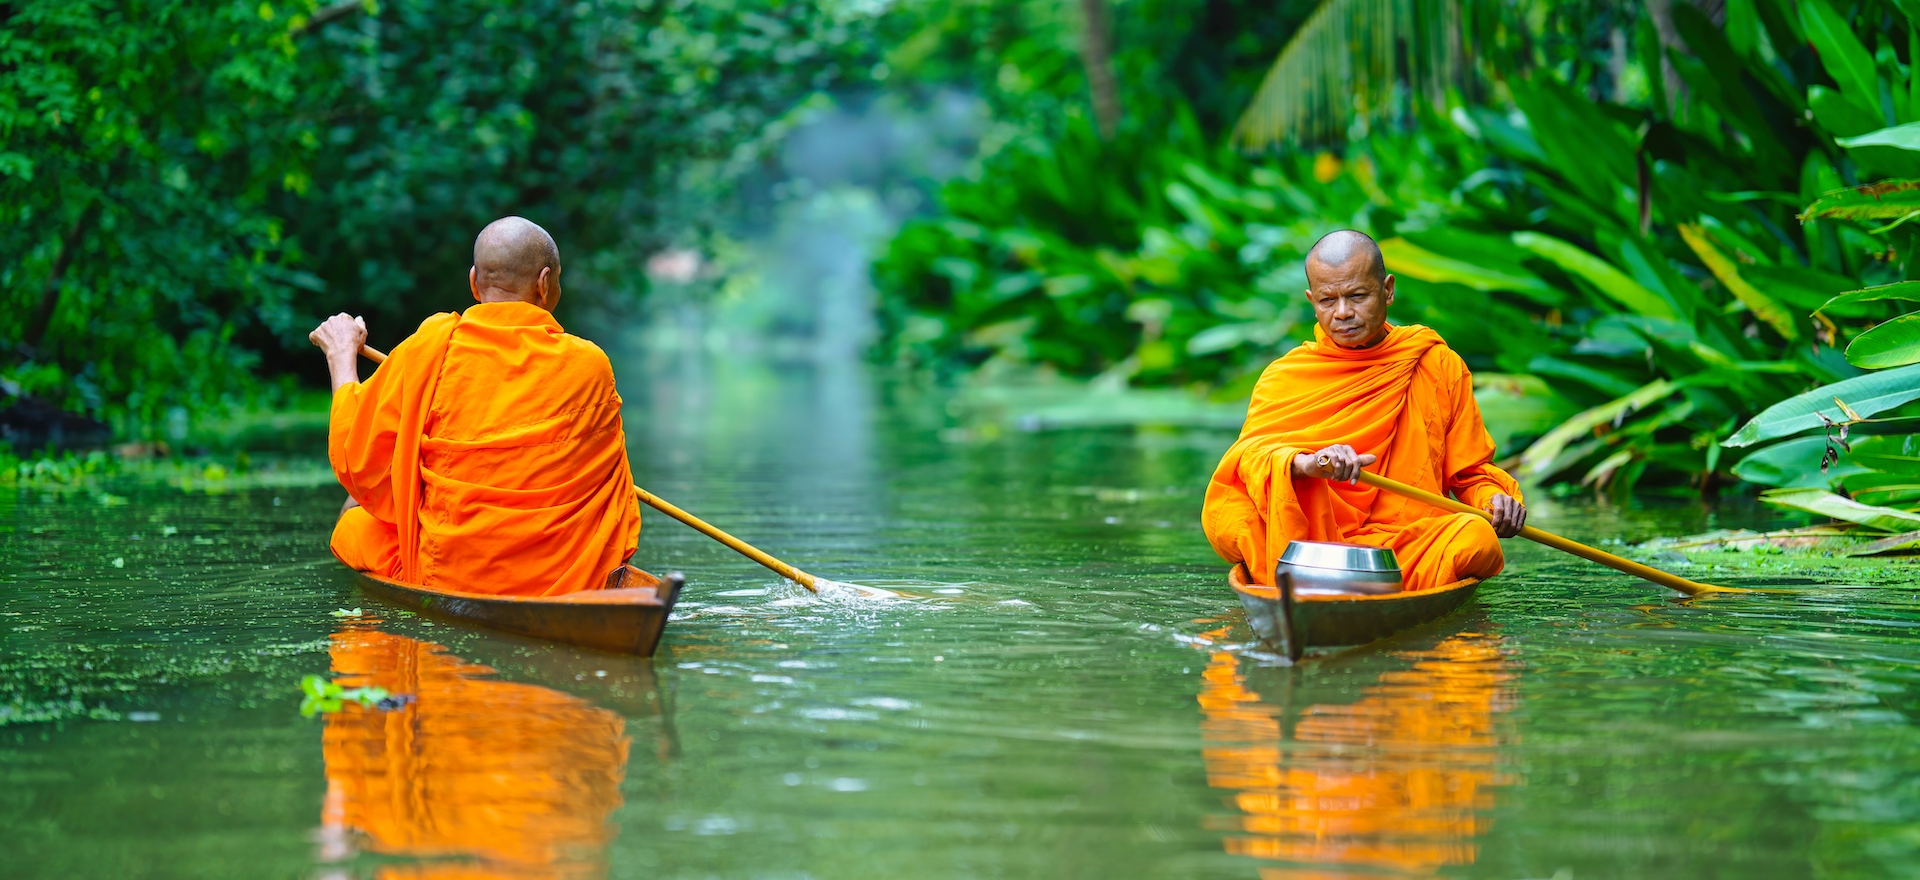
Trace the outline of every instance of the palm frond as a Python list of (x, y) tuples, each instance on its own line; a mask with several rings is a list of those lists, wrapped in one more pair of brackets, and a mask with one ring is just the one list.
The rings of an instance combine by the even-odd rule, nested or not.
[(1244, 149), (1264, 149), (1278, 144), (1321, 141), (1340, 136), (1354, 117), (1377, 117), (1392, 110), (1397, 88), (1403, 83), (1415, 93), (1434, 102), (1443, 100), (1446, 86), (1459, 81), (1467, 64), (1462, 44), (1461, 11), (1458, 0), (1325, 0), (1283, 49), (1236, 126), (1233, 140)]

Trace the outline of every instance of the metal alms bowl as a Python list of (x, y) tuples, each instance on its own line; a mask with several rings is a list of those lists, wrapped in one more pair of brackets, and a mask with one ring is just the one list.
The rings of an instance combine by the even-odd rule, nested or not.
[(1295, 593), (1299, 595), (1368, 595), (1398, 593), (1403, 590), (1403, 577), (1394, 553), (1390, 549), (1354, 544), (1294, 540), (1287, 546), (1276, 566), (1276, 582), (1281, 572), (1291, 575)]

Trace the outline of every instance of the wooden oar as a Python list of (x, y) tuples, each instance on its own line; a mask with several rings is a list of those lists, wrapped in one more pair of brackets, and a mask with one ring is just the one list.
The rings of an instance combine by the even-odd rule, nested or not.
[[(636, 484), (635, 490), (642, 501), (688, 526), (702, 533), (774, 572), (816, 593), (820, 592), (822, 586), (842, 587), (858, 592), (876, 592), (870, 589), (817, 577), (787, 564), (643, 489)], [(368, 346), (362, 346), (361, 354), (377, 364), (384, 363), (388, 355)]]
[[(1519, 536), (1675, 590), (1690, 596), (1717, 593), (1746, 593), (1754, 590), (1699, 583), (1675, 575), (1530, 526), (1523, 526)], [(1471, 514), (1491, 521), (1491, 514), (1449, 498), (1370, 473), (1362, 471), (1358, 478), (1365, 484), (1419, 501), (1451, 512)]]

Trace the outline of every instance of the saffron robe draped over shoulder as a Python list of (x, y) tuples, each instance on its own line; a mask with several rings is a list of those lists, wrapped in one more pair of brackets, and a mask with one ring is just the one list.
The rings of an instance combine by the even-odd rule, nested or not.
[(640, 521), (611, 364), (593, 343), (566, 334), (547, 310), (522, 302), (475, 304), (463, 314), (431, 316), (364, 382), (344, 385), (334, 393), (329, 428), (329, 460), (339, 481), (361, 505), (342, 515), (331, 542), (333, 553), (349, 566), (412, 584), (469, 592), (538, 596), (594, 589), (636, 550)]
[(1316, 341), (1302, 344), (1269, 365), (1255, 387), (1241, 436), (1223, 457), (1210, 482), (1202, 514), (1204, 532), (1222, 559), (1244, 563), (1255, 582), (1272, 585), (1276, 560), (1292, 540), (1334, 541), (1390, 547), (1399, 559), (1408, 590), (1427, 589), (1468, 577), (1489, 578), (1504, 565), (1497, 538), (1488, 522), (1466, 514), (1453, 514), (1361, 484), (1294, 478), (1291, 467), (1296, 456), (1339, 443), (1379, 458), (1367, 470), (1483, 509), (1500, 493), (1522, 499), (1516, 480), (1491, 463), (1496, 448), (1481, 419), (1467, 366), (1431, 329), (1412, 325), (1392, 327), (1382, 341), (1365, 349), (1335, 346), (1316, 326)]

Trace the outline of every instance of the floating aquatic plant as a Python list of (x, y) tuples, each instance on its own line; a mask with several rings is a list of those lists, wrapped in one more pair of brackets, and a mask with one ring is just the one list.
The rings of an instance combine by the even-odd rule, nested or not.
[(311, 717), (316, 714), (338, 712), (349, 702), (355, 702), (365, 708), (386, 711), (398, 710), (414, 700), (411, 695), (394, 695), (380, 687), (365, 687), (347, 688), (320, 675), (309, 674), (301, 679), (300, 686), (303, 697), (300, 711), (303, 717)]

